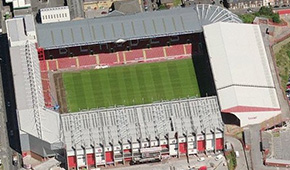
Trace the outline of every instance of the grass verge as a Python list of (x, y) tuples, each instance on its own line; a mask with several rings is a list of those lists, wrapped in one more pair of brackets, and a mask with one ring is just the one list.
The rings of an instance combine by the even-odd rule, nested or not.
[(286, 89), (286, 85), (288, 81), (290, 70), (290, 42), (282, 46), (280, 50), (275, 54), (276, 63), (279, 71), (279, 75), (281, 79), (281, 84), (285, 91)]
[(230, 151), (232, 152), (228, 152), (226, 155), (226, 158), (228, 162), (228, 169), (231, 170), (235, 170), (235, 169), (237, 165), (236, 156), (234, 151)]

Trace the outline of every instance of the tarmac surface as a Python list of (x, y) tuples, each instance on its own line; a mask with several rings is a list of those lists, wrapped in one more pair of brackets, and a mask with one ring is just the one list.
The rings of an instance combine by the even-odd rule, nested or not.
[[(189, 156), (189, 158), (187, 161), (186, 157), (179, 158), (170, 158), (162, 160), (162, 162), (153, 163), (149, 163), (137, 165), (126, 166), (122, 166), (114, 168), (114, 170), (137, 170), (135, 169), (142, 170), (189, 170), (189, 166), (191, 168), (198, 168), (206, 165), (208, 168), (208, 170), (228, 170), (227, 166), (223, 166), (226, 161), (224, 157), (216, 162), (215, 157), (214, 155), (211, 156), (205, 157), (205, 161), (199, 162), (196, 160), (199, 159), (195, 156)], [(210, 166), (211, 163), (215, 165), (212, 167)]]

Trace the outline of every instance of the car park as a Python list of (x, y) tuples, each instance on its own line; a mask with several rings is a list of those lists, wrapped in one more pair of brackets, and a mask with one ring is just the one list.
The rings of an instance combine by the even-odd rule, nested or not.
[(199, 157), (197, 161), (200, 162), (205, 161), (205, 158), (203, 157)]
[(221, 153), (219, 156), (218, 154), (215, 158), (216, 162), (217, 161), (223, 158), (223, 155)]
[(238, 151), (235, 151), (235, 154), (238, 159), (239, 157), (240, 156)]

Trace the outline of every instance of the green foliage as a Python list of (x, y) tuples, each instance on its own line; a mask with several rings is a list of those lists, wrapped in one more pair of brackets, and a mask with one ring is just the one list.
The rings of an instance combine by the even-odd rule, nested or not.
[(271, 6), (269, 7), (264, 6), (260, 8), (258, 12), (252, 13), (250, 14), (246, 14), (240, 15), (240, 17), (244, 23), (252, 23), (254, 20), (256, 16), (261, 17), (269, 18), (270, 19), (274, 22), (276, 23), (280, 23), (281, 22), (280, 17), (278, 13), (274, 13)]
[(174, 0), (173, 3), (174, 6), (179, 6), (181, 4), (181, 0)]
[(235, 169), (237, 165), (236, 156), (234, 151), (231, 151), (230, 153), (226, 155), (226, 158), (228, 162), (228, 169), (231, 170), (235, 170)]
[(252, 14), (243, 14), (245, 15), (241, 15), (240, 17), (244, 23), (252, 23), (256, 16)]
[(262, 6), (259, 10), (259, 12), (258, 10), (259, 15), (264, 16), (270, 16), (274, 13), (273, 12), (271, 7)]
[(280, 76), (282, 80), (281, 83), (282, 87), (286, 88), (286, 84), (288, 80), (288, 78), (290, 71), (290, 43), (286, 43), (288, 44), (283, 45), (281, 49), (278, 53), (275, 54), (276, 63), (279, 71), (279, 76)]
[(272, 21), (276, 23), (280, 23), (281, 22), (280, 17), (278, 13), (273, 13), (272, 16)]
[(287, 53), (289, 60), (290, 58), (290, 50), (288, 50)]
[(180, 60), (175, 60), (164, 62), (151, 63), (114, 67), (104, 69), (92, 70), (86, 70), (78, 72), (63, 72), (63, 81), (65, 90), (67, 105), (69, 112), (74, 112), (85, 109), (89, 109), (101, 107), (107, 107), (117, 105), (126, 105), (126, 106), (139, 104), (150, 103), (156, 101), (169, 100), (191, 96), (199, 96), (199, 90), (192, 59), (184, 59)]
[(161, 10), (167, 9), (167, 7), (163, 4), (161, 4), (158, 9)]

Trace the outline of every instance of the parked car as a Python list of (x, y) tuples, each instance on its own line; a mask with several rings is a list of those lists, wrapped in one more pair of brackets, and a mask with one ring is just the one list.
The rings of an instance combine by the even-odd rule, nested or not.
[(203, 157), (199, 157), (197, 161), (200, 162), (205, 161), (205, 158)]
[(235, 154), (238, 159), (239, 157), (240, 156), (238, 151), (235, 151)]
[(219, 156), (218, 154), (215, 158), (216, 162), (217, 161), (223, 158), (223, 155), (221, 153)]

